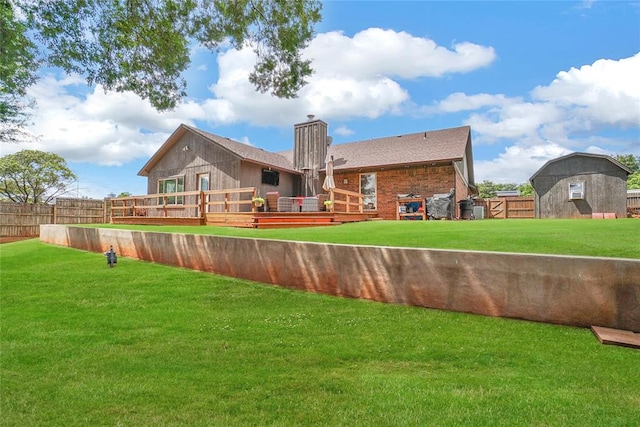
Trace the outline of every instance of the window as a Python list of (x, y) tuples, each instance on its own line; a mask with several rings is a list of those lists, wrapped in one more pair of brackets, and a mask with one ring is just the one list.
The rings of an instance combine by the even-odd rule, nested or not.
[[(196, 175), (197, 190), (203, 192), (209, 190), (209, 184), (210, 180), (209, 177), (209, 173), (202, 173)], [(205, 197), (205, 211), (209, 213), (209, 207), (210, 195), (207, 194)], [(201, 209), (200, 204), (198, 201), (197, 216), (201, 216)]]
[(571, 200), (584, 199), (584, 182), (573, 182), (569, 183), (569, 199)]
[(376, 181), (376, 173), (366, 173), (364, 174), (360, 174), (360, 193), (364, 195), (364, 210), (377, 210)]
[[(158, 181), (158, 193), (163, 194), (184, 192), (184, 177), (176, 177), (174, 178), (162, 179)], [(183, 196), (169, 196), (167, 200), (167, 204), (183, 204)], [(160, 197), (158, 200), (158, 204), (164, 204), (164, 198)]]
[(262, 184), (266, 184), (274, 186), (278, 186), (279, 184), (279, 172), (271, 170), (272, 169), (262, 169), (262, 181), (261, 179)]

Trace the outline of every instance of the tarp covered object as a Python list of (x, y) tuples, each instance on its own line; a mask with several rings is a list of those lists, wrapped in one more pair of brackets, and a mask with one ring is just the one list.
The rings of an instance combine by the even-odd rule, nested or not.
[(430, 219), (453, 219), (455, 206), (454, 205), (454, 197), (455, 193), (453, 189), (449, 194), (435, 194), (431, 197), (427, 198), (427, 213)]

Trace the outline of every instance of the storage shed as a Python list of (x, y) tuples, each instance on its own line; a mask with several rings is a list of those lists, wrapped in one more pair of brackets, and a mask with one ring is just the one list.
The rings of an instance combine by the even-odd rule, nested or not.
[(626, 217), (626, 183), (628, 175), (632, 172), (629, 168), (609, 156), (596, 154), (582, 153), (573, 153), (549, 161), (543, 166), (530, 178), (535, 194), (535, 218), (591, 218), (596, 214), (614, 214), (617, 218)]

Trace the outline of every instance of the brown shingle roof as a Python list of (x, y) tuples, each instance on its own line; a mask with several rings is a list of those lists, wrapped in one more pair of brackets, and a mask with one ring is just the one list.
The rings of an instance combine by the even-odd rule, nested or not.
[[(451, 160), (456, 161), (464, 158), (470, 138), (470, 126), (400, 135), (333, 145), (329, 149), (329, 154), (334, 155), (334, 170), (343, 170), (413, 164)], [(193, 132), (233, 153), (243, 160), (276, 168), (294, 173), (301, 173), (294, 169), (292, 158), (293, 151), (274, 153), (182, 124), (170, 137), (139, 172), (140, 176), (146, 176), (150, 170), (187, 131)]]
[(470, 126), (461, 127), (394, 136), (334, 145), (329, 148), (329, 153), (334, 156), (334, 170), (340, 170), (381, 166), (388, 166), (404, 164), (412, 164), (448, 160), (459, 160), (464, 157), (470, 135)]

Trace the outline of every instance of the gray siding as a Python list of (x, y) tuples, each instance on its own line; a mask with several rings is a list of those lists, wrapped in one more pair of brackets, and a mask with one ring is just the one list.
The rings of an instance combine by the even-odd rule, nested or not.
[(300, 184), (299, 186), (300, 177), (286, 172), (280, 171), (279, 181), (279, 185), (277, 186), (262, 184), (262, 169), (267, 166), (258, 165), (253, 163), (243, 162), (240, 174), (240, 187), (257, 187), (260, 195), (264, 197), (267, 192), (272, 192), (277, 191), (283, 196), (291, 196), (298, 195)]
[(148, 194), (157, 193), (158, 179), (176, 176), (184, 176), (185, 191), (197, 191), (196, 175), (200, 173), (210, 173), (210, 189), (239, 188), (239, 179), (240, 159), (235, 155), (220, 147), (210, 143), (200, 136), (187, 132), (155, 166), (148, 172)]
[[(605, 158), (582, 156), (576, 155), (549, 164), (535, 176), (532, 182), (535, 192), (536, 218), (590, 218), (593, 213), (615, 213), (619, 217), (626, 217), (626, 172), (618, 166)], [(569, 183), (584, 182), (584, 199), (578, 200), (570, 200), (569, 195)]]
[(158, 192), (158, 180), (176, 176), (184, 176), (185, 191), (197, 191), (197, 174), (210, 173), (210, 190), (216, 190), (249, 187), (257, 187), (261, 195), (271, 191), (278, 191), (283, 195), (296, 195), (299, 190), (299, 177), (286, 172), (280, 171), (280, 182), (278, 186), (265, 185), (261, 183), (262, 171), (263, 166), (241, 160), (239, 156), (200, 136), (188, 131), (158, 162), (148, 173), (148, 181), (147, 194), (153, 194)]

